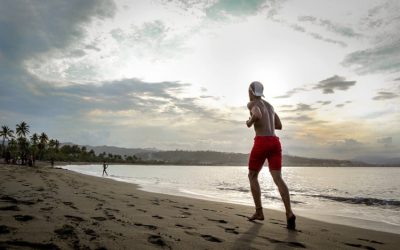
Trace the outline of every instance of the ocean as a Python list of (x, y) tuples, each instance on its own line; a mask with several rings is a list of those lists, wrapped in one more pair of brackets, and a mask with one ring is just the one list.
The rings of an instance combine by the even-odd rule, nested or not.
[[(400, 168), (391, 167), (284, 167), (281, 174), (289, 188), (294, 212), (299, 215), (327, 222), (347, 225), (400, 234)], [(246, 166), (181, 166), (159, 165), (110, 165), (108, 169), (108, 177), (120, 181), (138, 184), (142, 190), (151, 192), (160, 193), (253, 206), (247, 174), (248, 170)], [(259, 175), (259, 179), (262, 192), (263, 207), (284, 211), (283, 203), (269, 173), (268, 168), (264, 168)], [(89, 175), (101, 177), (102, 173), (102, 164), (97, 165), (67, 165), (62, 168)]]

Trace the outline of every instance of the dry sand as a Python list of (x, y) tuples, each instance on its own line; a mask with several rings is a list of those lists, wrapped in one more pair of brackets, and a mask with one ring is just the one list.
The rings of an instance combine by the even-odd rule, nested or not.
[(245, 218), (253, 213), (253, 208), (245, 206), (199, 200), (146, 192), (138, 190), (136, 185), (118, 182), (110, 179), (87, 176), (61, 169), (45, 167), (35, 168), (16, 166), (0, 165), (0, 249), (174, 249), (291, 249), (295, 248), (320, 249), (400, 249), (400, 235), (374, 231), (326, 223), (300, 217), (297, 219), (298, 231), (287, 231), (284, 213), (265, 209), (266, 220), (262, 222), (250, 222)]

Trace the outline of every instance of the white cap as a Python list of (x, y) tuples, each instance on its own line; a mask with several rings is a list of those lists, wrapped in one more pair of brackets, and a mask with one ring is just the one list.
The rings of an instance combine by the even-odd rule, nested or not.
[(256, 81), (255, 81), (250, 84), (249, 89), (255, 97), (256, 96), (260, 97), (262, 96), (264, 97), (263, 93), (263, 89), (264, 89), (262, 84), (260, 82)]

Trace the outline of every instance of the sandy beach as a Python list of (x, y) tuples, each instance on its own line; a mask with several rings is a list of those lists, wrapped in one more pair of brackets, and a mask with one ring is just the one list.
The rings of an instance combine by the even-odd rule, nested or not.
[(400, 235), (320, 222), (298, 216), (298, 231), (287, 231), (284, 212), (265, 209), (266, 220), (259, 222), (250, 222), (245, 218), (253, 213), (253, 207), (193, 199), (140, 191), (136, 185), (114, 181), (110, 179), (87, 176), (58, 168), (43, 167), (33, 168), (18, 166), (0, 165), (0, 249), (180, 249), (290, 249), (294, 248), (317, 249), (397, 249), (400, 243)]

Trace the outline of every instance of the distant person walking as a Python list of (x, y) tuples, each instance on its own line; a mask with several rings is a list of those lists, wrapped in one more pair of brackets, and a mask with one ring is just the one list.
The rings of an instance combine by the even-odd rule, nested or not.
[(103, 177), (105, 173), (108, 177), (108, 174), (106, 170), (107, 170), (108, 166), (108, 164), (106, 164), (106, 161), (103, 161), (103, 171), (102, 175)]
[(275, 134), (275, 129), (282, 130), (282, 125), (278, 116), (274, 111), (273, 106), (261, 98), (263, 96), (263, 85), (259, 82), (252, 82), (249, 87), (249, 95), (250, 101), (247, 106), (250, 112), (250, 118), (246, 122), (247, 127), (254, 126), (255, 133), (254, 144), (250, 154), (248, 166), (249, 170), (248, 176), (249, 178), (251, 190), (255, 205), (256, 211), (253, 216), (249, 217), (249, 220), (264, 220), (264, 216), (261, 201), (261, 192), (258, 180), (258, 175), (266, 159), (268, 160), (269, 170), (274, 182), (277, 186), (286, 210), (287, 224), (287, 229), (294, 230), (296, 226), (295, 222), (296, 218), (291, 208), (289, 190), (281, 176), (282, 158), (282, 151), (279, 138)]

